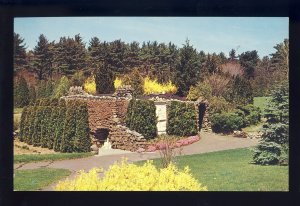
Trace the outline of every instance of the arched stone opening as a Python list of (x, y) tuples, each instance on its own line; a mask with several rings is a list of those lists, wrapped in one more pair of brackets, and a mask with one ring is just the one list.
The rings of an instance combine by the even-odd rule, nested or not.
[(203, 123), (204, 117), (206, 110), (206, 104), (204, 103), (200, 103), (198, 107), (198, 123), (199, 131), (201, 131)]
[(97, 129), (96, 129), (93, 135), (97, 142), (97, 146), (99, 147), (103, 146), (104, 142), (106, 142), (109, 135), (109, 131), (111, 131), (107, 128), (99, 128)]

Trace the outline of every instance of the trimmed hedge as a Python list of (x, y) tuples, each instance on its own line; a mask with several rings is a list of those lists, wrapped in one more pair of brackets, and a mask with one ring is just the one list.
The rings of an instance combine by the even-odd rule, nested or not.
[(56, 151), (67, 152), (86, 152), (90, 151), (91, 141), (89, 135), (88, 111), (86, 103), (72, 100), (66, 105), (65, 100), (51, 99), (44, 98), (39, 100), (32, 106), (25, 107), (21, 117), (20, 134), (20, 139), (26, 142), (26, 143), (49, 148)]
[(239, 130), (244, 126), (245, 122), (244, 123), (244, 118), (239, 115), (235, 113), (222, 113), (220, 114), (215, 114), (211, 116), (211, 123), (212, 131), (218, 133), (227, 133), (225, 134), (231, 133), (235, 130)]
[(157, 135), (157, 130), (156, 126), (157, 122), (156, 113), (156, 108), (154, 102), (149, 100), (138, 100), (132, 99), (129, 103), (127, 111), (126, 120), (125, 120), (127, 127), (137, 132), (142, 134), (146, 139), (150, 139), (156, 137)]
[(186, 136), (196, 135), (197, 133), (197, 115), (194, 104), (193, 103), (189, 103), (176, 101), (172, 101), (170, 105), (167, 108), (168, 117), (167, 122), (167, 134), (171, 135)]

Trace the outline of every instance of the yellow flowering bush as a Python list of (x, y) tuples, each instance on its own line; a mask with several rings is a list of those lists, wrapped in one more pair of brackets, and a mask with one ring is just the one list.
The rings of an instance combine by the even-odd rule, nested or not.
[(90, 94), (94, 94), (92, 95), (96, 94), (96, 87), (95, 76), (92, 76), (88, 78), (87, 79), (84, 84), (84, 86), (83, 86), (85, 91)]
[(167, 168), (158, 169), (153, 165), (153, 161), (147, 161), (144, 165), (140, 166), (133, 164), (128, 164), (126, 159), (123, 159), (120, 164), (116, 163), (114, 164), (104, 173), (104, 177), (100, 178), (98, 174), (102, 169), (93, 168), (88, 172), (80, 171), (80, 174), (73, 180), (67, 180), (59, 182), (55, 188), (56, 191), (207, 191), (207, 187), (202, 185), (194, 178), (192, 176), (188, 167), (185, 167), (183, 171), (179, 171), (177, 167), (173, 164), (171, 162)]
[(114, 81), (114, 88), (117, 89), (122, 86), (122, 80), (121, 79), (117, 77)]
[(171, 93), (173, 94), (177, 92), (177, 89), (175, 85), (170, 81), (168, 83), (164, 84), (160, 84), (156, 79), (152, 80), (148, 77), (147, 76), (144, 80), (144, 94), (154, 94), (152, 93), (159, 94)]

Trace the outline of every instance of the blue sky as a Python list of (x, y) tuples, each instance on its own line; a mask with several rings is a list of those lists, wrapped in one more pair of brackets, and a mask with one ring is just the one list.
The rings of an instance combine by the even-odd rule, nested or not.
[(284, 17), (187, 17), (46, 17), (41, 18), (15, 18), (14, 23), (14, 31), (20, 34), (25, 40), (28, 50), (34, 48), (37, 43), (39, 34), (43, 34), (51, 41), (59, 41), (59, 37), (66, 36), (74, 37), (79, 32), (87, 46), (91, 38), (96, 36), (102, 41), (111, 41), (119, 39), (128, 43), (134, 41), (141, 43), (145, 41), (171, 42), (181, 48), (187, 38), (190, 42), (198, 51), (202, 50), (210, 53), (214, 52), (218, 53), (223, 51), (227, 57), (229, 52), (232, 48), (237, 50), (238, 55), (245, 51), (257, 50), (260, 57), (271, 54), (275, 51), (273, 47), (284, 40), (284, 38), (288, 38), (288, 18)]

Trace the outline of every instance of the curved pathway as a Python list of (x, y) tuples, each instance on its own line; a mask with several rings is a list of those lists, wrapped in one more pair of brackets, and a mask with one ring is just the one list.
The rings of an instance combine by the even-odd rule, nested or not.
[[(47, 168), (58, 168), (67, 169), (73, 172), (69, 178), (73, 178), (76, 174), (77, 171), (82, 170), (88, 171), (94, 167), (101, 167), (105, 170), (116, 161), (121, 161), (122, 157), (127, 157), (128, 162), (134, 162), (143, 160), (159, 158), (160, 156), (158, 151), (150, 153), (142, 153), (130, 152), (122, 154), (114, 154), (103, 156), (94, 156), (78, 159), (67, 160), (63, 160), (51, 162), (44, 162), (21, 164), (15, 164), (13, 168), (18, 170), (25, 169), (34, 169), (46, 167)], [(197, 142), (182, 148), (181, 155), (188, 155), (204, 153), (240, 148), (249, 147), (257, 145), (258, 141), (257, 139), (240, 138), (234, 137), (230, 135), (228, 136), (211, 133), (200, 132), (201, 139)], [(51, 190), (55, 184), (43, 189), (44, 191)]]

